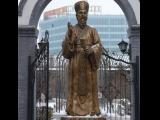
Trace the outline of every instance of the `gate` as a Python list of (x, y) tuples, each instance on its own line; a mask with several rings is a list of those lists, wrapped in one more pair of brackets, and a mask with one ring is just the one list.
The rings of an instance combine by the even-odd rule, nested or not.
[(45, 38), (41, 38), (43, 39), (39, 42), (37, 47), (36, 48), (36, 57), (32, 63), (31, 62), (31, 57), (29, 56), (29, 92), (29, 97), (27, 97), (31, 100), (27, 100), (30, 102), (28, 108), (29, 116), (29, 120), (50, 120), (48, 119), (52, 116), (49, 113), (48, 105), (49, 91), (49, 41), (48, 43), (49, 34), (47, 30), (45, 33)]
[(98, 87), (100, 96), (99, 98), (101, 111), (103, 115), (104, 114), (108, 116), (107, 117), (111, 119), (122, 120), (130, 120), (132, 112), (131, 111), (132, 96), (131, 81), (131, 64), (128, 63), (129, 57), (127, 56), (122, 55), (115, 53), (117, 52), (111, 52), (113, 53), (109, 55), (109, 52), (104, 49), (103, 48), (103, 53), (100, 66), (98, 72), (99, 80), (98, 84), (99, 83)]
[(52, 88), (55, 93), (54, 96), (54, 101), (55, 105), (54, 109), (54, 113), (60, 113), (65, 112), (65, 107), (67, 106), (65, 106), (67, 95), (67, 77), (68, 71), (67, 73), (68, 67), (68, 60), (64, 58), (61, 54), (61, 50), (54, 60), (52, 59), (50, 63), (54, 63), (54, 66), (50, 65), (50, 69), (52, 72), (50, 73), (54, 74), (50, 76), (52, 76), (50, 81), (53, 81), (55, 84), (55, 86), (56, 87)]
[[(99, 65), (98, 74), (98, 94), (101, 112), (104, 115), (110, 120), (130, 120), (134, 117), (139, 118), (135, 116), (138, 115), (138, 100), (136, 103), (135, 100), (138, 92), (136, 92), (137, 89), (133, 88), (137, 85), (136, 81), (138, 81), (136, 77), (137, 73), (135, 73), (137, 67), (135, 66), (136, 64), (129, 62), (129, 56), (125, 56), (124, 54), (116, 54), (118, 53), (114, 52), (113, 51), (111, 55), (107, 50), (103, 49), (103, 53), (100, 66)], [(64, 113), (65, 105), (67, 94), (67, 74), (68, 66), (67, 68), (68, 62), (68, 60), (64, 58), (61, 54), (61, 50), (55, 59), (54, 63), (56, 63), (54, 74), (55, 74), (54, 83), (55, 81), (56, 87), (54, 88), (55, 94), (55, 112), (55, 116), (59, 113)], [(134, 70), (134, 74), (133, 72), (132, 70)]]
[(100, 104), (102, 109), (100, 110), (106, 114), (107, 114), (108, 118), (112, 119), (121, 120), (132, 120), (136, 119), (139, 120), (139, 71), (139, 57), (137, 56), (135, 62), (129, 62), (129, 60), (130, 56), (126, 56), (123, 54), (118, 54), (115, 52), (113, 52), (109, 54), (109, 52), (103, 48), (103, 53), (101, 63), (99, 70), (99, 92), (102, 94), (100, 100)]

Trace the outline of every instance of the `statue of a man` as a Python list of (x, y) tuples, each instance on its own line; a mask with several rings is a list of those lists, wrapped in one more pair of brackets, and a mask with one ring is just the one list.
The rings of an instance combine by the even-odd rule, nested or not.
[(100, 115), (99, 102), (98, 103), (97, 72), (102, 52), (102, 47), (99, 36), (96, 30), (96, 29), (91, 27), (86, 24), (88, 15), (89, 4), (85, 1), (80, 1), (76, 3), (75, 2), (76, 19), (77, 17), (78, 24), (77, 24), (73, 26), (69, 23), (68, 24), (68, 30), (66, 34), (65, 38), (62, 44), (62, 53), (65, 58), (69, 59), (69, 68), (68, 89), (68, 95), (67, 102), (66, 111), (68, 115), (74, 115), (72, 116), (78, 115), (82, 116), (87, 115)]

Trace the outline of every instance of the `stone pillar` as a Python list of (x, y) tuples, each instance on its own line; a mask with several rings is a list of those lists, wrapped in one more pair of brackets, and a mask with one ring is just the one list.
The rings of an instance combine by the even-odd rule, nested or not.
[(139, 99), (140, 91), (140, 86), (139, 88), (140, 84), (139, 85), (140, 81), (140, 75), (139, 71), (140, 67), (139, 68), (140, 62), (139, 64), (140, 58), (140, 25), (134, 25), (132, 26), (131, 26), (128, 32), (130, 43), (130, 52), (131, 62), (134, 62), (135, 63), (133, 67), (132, 65), (131, 74), (131, 104), (132, 104), (131, 108), (132, 112), (131, 116), (131, 120), (139, 120), (139, 107), (140, 103)]
[(133, 25), (133, 27), (132, 25), (128, 31), (128, 35), (131, 47), (130, 50), (131, 48), (130, 52), (131, 50), (131, 61), (135, 62), (136, 60), (136, 56), (140, 56), (140, 25)]
[(34, 26), (30, 26), (24, 25), (26, 26), (18, 26), (18, 120), (28, 120), (28, 56), (32, 56), (33, 59), (34, 57), (35, 50), (37, 35), (38, 35), (38, 31)]

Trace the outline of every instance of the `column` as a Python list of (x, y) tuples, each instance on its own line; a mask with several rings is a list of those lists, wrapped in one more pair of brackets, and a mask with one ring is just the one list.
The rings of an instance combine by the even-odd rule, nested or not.
[(128, 31), (128, 35), (131, 47), (131, 59), (134, 63), (136, 60), (136, 56), (140, 56), (140, 25), (133, 25), (133, 27), (132, 25)]
[(140, 104), (140, 75), (139, 70), (140, 72), (140, 66), (139, 68), (140, 62), (139, 63), (140, 59), (140, 25), (135, 25), (131, 26), (128, 32), (130, 43), (130, 53), (131, 61), (135, 63), (133, 67), (132, 65), (131, 76), (131, 98), (132, 102), (131, 100), (132, 108), (131, 106), (132, 113), (131, 120), (140, 120), (139, 114), (140, 112), (140, 106), (139, 108)]
[(32, 58), (33, 59), (35, 55), (35, 50), (36, 42), (38, 34), (38, 30), (33, 26), (24, 25), (22, 26), (18, 26), (18, 119), (21, 120), (28, 120), (28, 86), (28, 56), (31, 56)]

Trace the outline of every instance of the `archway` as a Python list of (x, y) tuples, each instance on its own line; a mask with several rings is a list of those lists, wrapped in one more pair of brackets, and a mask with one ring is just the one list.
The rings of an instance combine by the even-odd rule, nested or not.
[[(40, 16), (42, 13), (42, 12), (47, 5), (52, 1), (50, 0), (37, 0), (37, 1), (32, 11), (29, 22), (29, 25), (35, 27), (33, 28), (37, 28), (38, 23)], [(120, 7), (124, 13), (126, 17), (128, 24), (130, 30), (134, 24), (135, 25), (137, 24), (137, 20), (136, 19), (135, 14), (132, 7), (128, 1), (120, 0), (115, 0), (115, 1)], [(134, 44), (133, 47), (133, 51), (136, 51), (134, 47)], [(133, 32), (134, 32), (135, 29), (133, 29)], [(131, 34), (133, 35), (135, 33)], [(27, 0), (22, 0), (25, 1)], [(22, 9), (23, 11), (23, 6)], [(139, 35), (138, 38), (139, 40)], [(134, 37), (133, 39), (135, 39)], [(132, 42), (131, 43), (132, 45)]]
[[(131, 38), (131, 35), (130, 34), (134, 35), (135, 34), (134, 31), (136, 32), (137, 28), (132, 26), (137, 25), (138, 22), (137, 22), (135, 14), (132, 7), (129, 2), (128, 0), (114, 0), (119, 6), (122, 10), (125, 16), (128, 23), (129, 29), (129, 30), (133, 30), (131, 32), (133, 33), (128, 33), (129, 38), (131, 46), (131, 50), (133, 55), (132, 57), (134, 57), (134, 54), (138, 54), (139, 56), (139, 53), (134, 53), (137, 51), (136, 48), (137, 50), (136, 46), (138, 46), (136, 42), (135, 44), (135, 40), (137, 40), (137, 38), (135, 39), (136, 38)], [(50, 0), (38, 0), (33, 9), (31, 15), (29, 22), (29, 25), (34, 26), (36, 28), (37, 28), (38, 22), (43, 10), (44, 10), (47, 5), (52, 1)], [(139, 36), (137, 36), (138, 38), (139, 41)]]
[[(40, 16), (42, 13), (42, 12), (45, 8), (52, 0), (38, 0), (34, 7), (29, 21), (29, 25), (33, 25), (33, 26), (37, 27)], [(136, 25), (137, 23), (137, 22), (133, 9), (128, 1), (120, 0), (114, 0), (119, 6), (121, 8), (125, 15), (128, 23), (128, 26), (131, 27), (132, 25)]]
[[(114, 0), (122, 10), (126, 18), (128, 25), (128, 36), (129, 38), (131, 57), (132, 55), (131, 60), (135, 61), (135, 57), (140, 55), (140, 46), (139, 48), (140, 43), (139, 40), (140, 42), (139, 32), (140, 34), (139, 30), (140, 26), (139, 27), (138, 22), (137, 20), (133, 9), (128, 0), (124, 1), (125, 0)], [(38, 22), (43, 11), (46, 7), (52, 0), (40, 0), (40, 1), (38, 0), (35, 5), (33, 9), (29, 20), (29, 24), (30, 26), (34, 26), (36, 29), (38, 25)], [(24, 1), (26, 0), (21, 0)], [(138, 53), (137, 51), (138, 48)]]

